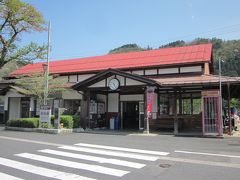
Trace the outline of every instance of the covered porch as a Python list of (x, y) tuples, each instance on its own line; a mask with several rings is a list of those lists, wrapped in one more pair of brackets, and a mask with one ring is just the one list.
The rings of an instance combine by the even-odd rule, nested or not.
[[(217, 97), (216, 102), (212, 102), (215, 109), (204, 112), (207, 117), (209, 113), (214, 113), (214, 121), (212, 125), (216, 127), (213, 133), (217, 134), (221, 133), (222, 123), (219, 110), (220, 106), (219, 81), (219, 77), (211, 75), (203, 75), (175, 77), (163, 77), (159, 78), (149, 77), (145, 77), (113, 69), (109, 69), (98, 74), (86, 80), (74, 85), (73, 88), (83, 94), (83, 99), (81, 103), (81, 126), (84, 128), (96, 129), (103, 128), (110, 129), (133, 130), (141, 130), (143, 131), (147, 129), (147, 86), (155, 87), (151, 117), (149, 123), (150, 130), (173, 132), (174, 134), (183, 133), (196, 133), (203, 134), (205, 125), (204, 120), (203, 92), (214, 92), (211, 97)], [(240, 78), (222, 77), (223, 97), (229, 99), (237, 94), (236, 92), (239, 87)], [(119, 80), (119, 85), (113, 90), (109, 87), (112, 78)], [(112, 119), (117, 119), (115, 127), (111, 126)]]

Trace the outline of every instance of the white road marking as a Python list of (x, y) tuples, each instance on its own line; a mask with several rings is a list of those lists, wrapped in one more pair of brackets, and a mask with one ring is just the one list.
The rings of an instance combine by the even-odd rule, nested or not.
[(51, 157), (44, 156), (28, 153), (23, 153), (19, 154), (14, 154), (17, 156), (30, 159), (39, 161), (53, 164), (63, 166), (77, 169), (81, 169), (99, 173), (104, 174), (120, 177), (121, 177), (130, 172), (111, 168), (107, 168), (102, 166), (85, 164), (86, 163), (81, 163), (70, 161), (54, 158), (49, 158)]
[(170, 156), (163, 156), (159, 157), (160, 160), (164, 160), (176, 162), (188, 163), (195, 164), (204, 165), (213, 166), (224, 167), (231, 168), (235, 168), (240, 169), (240, 164), (231, 163), (219, 162), (208, 161), (200, 160), (189, 159), (169, 157)]
[(0, 172), (0, 180), (23, 180), (23, 179), (12, 176), (7, 174), (3, 173)]
[(169, 154), (168, 152), (153, 151), (147, 150), (136, 149), (128, 148), (119, 147), (109, 146), (97, 145), (93, 144), (79, 143), (77, 144), (75, 144), (75, 145), (87, 147), (99, 148), (103, 149), (114, 150), (124, 151), (138, 153), (148, 154), (155, 155), (165, 156)]
[(58, 147), (58, 148), (70, 150), (79, 151), (83, 152), (99, 154), (104, 155), (111, 156), (124, 157), (136, 159), (150, 161), (155, 161), (160, 158), (158, 156), (154, 156), (138, 154), (129, 153), (117, 151), (105, 150), (101, 150), (89, 148), (80, 147), (68, 146), (60, 146), (62, 147)]
[(221, 154), (209, 153), (198, 152), (184, 151), (173, 151), (178, 153), (193, 154), (201, 155), (212, 156), (226, 157), (235, 158), (240, 158), (240, 156), (234, 155)]
[(53, 150), (47, 149), (43, 149), (45, 150), (37, 150), (40, 152), (51, 154), (67, 157), (69, 157), (73, 158), (86, 160), (90, 161), (94, 161), (100, 163), (104, 163), (117, 165), (124, 166), (128, 167), (135, 168), (139, 169), (144, 167), (146, 165), (144, 164), (138, 163), (127, 161), (116, 159), (111, 159), (105, 158), (94, 156), (85, 155), (73, 153), (60, 151)]
[(9, 167), (23, 171), (39, 175), (47, 177), (52, 178), (63, 180), (93, 180), (95, 179), (85, 177), (70, 173), (67, 173), (59, 171), (49, 169), (24, 163), (0, 157), (0, 165), (6, 166)]

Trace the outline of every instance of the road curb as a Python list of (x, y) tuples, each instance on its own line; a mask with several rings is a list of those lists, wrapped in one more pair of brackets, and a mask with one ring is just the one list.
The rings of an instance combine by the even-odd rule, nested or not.
[(29, 132), (47, 133), (50, 134), (56, 134), (71, 133), (73, 132), (73, 129), (54, 129), (38, 128), (26, 128), (16, 127), (12, 127), (6, 126), (5, 129), (6, 130), (14, 131)]

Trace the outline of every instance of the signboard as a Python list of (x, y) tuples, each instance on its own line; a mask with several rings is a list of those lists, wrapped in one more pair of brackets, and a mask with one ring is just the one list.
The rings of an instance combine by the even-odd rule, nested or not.
[(105, 110), (104, 105), (105, 107), (104, 103), (98, 103), (98, 114), (104, 114), (105, 112), (105, 111), (104, 108)]
[(46, 105), (42, 105), (41, 107), (40, 105), (40, 122), (44, 122), (51, 123), (51, 110), (50, 106)]
[(201, 94), (202, 94), (203, 97), (210, 97), (208, 96), (212, 97), (216, 97), (220, 96), (220, 91), (218, 90), (203, 90)]
[(150, 118), (151, 118), (153, 104), (154, 98), (154, 93), (155, 87), (147, 87), (147, 117)]
[(91, 101), (89, 107), (89, 113), (92, 114), (97, 114), (97, 103), (95, 101)]

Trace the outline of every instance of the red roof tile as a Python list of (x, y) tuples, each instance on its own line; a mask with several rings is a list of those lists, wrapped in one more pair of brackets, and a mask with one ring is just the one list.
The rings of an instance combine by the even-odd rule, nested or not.
[[(145, 67), (158, 66), (163, 66), (181, 64), (187, 64), (203, 62), (207, 62), (211, 61), (212, 44), (202, 44), (200, 45), (196, 45), (179, 47), (171, 48), (164, 48), (155, 50), (135, 52), (116, 54), (110, 54), (101, 56), (82, 58), (72, 59), (66, 60), (52, 61), (49, 66), (50, 74), (57, 74), (72, 73), (85, 72), (98, 71), (105, 70), (110, 68), (117, 69), (132, 69)], [(42, 64), (44, 63), (39, 63), (29, 64), (15, 71), (9, 75), (14, 76), (25, 74), (38, 73), (43, 72)]]

